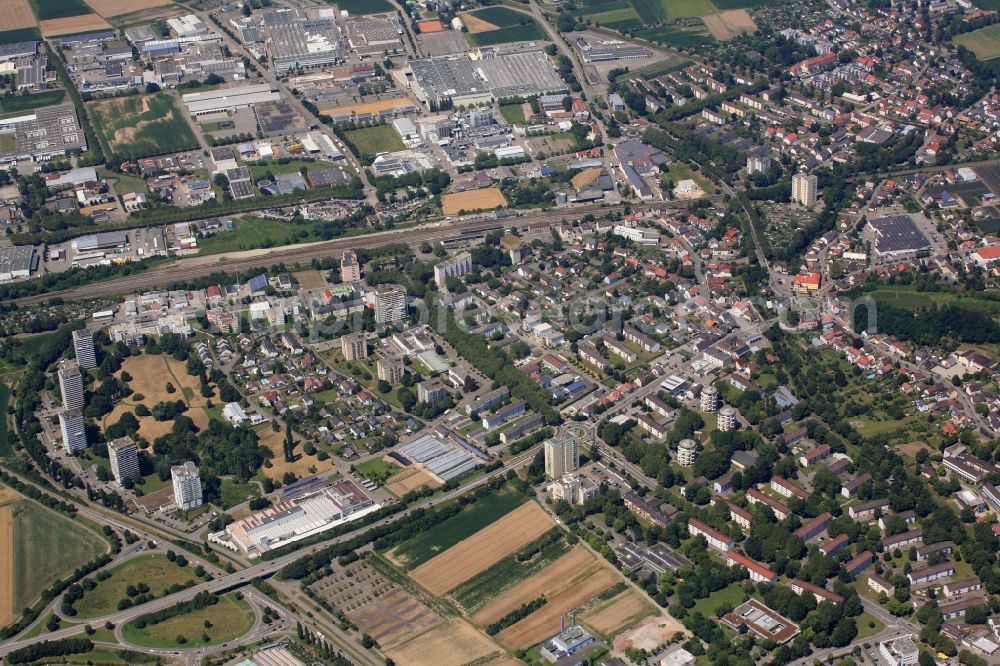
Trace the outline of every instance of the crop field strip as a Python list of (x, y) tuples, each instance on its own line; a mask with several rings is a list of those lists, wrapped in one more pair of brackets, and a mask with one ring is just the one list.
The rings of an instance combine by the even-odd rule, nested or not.
[(434, 595), (442, 595), (487, 569), (501, 559), (516, 552), (551, 529), (555, 525), (549, 515), (534, 501), (529, 501), (411, 572), (411, 578)]
[(105, 18), (109, 18), (116, 17), (156, 8), (172, 6), (172, 0), (85, 0), (88, 5), (98, 14)]
[(28, 0), (6, 0), (4, 4), (4, 11), (0, 13), (0, 31), (11, 31), (28, 28), (33, 28), (36, 24), (36, 20)]

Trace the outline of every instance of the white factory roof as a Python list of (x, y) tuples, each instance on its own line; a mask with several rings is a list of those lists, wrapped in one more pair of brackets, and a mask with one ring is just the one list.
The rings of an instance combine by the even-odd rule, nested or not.
[(280, 93), (273, 91), (269, 84), (256, 84), (233, 88), (219, 89), (214, 91), (190, 93), (182, 96), (183, 101), (191, 114), (205, 113), (222, 109), (233, 108), (271, 101), (279, 101), (281, 97)]

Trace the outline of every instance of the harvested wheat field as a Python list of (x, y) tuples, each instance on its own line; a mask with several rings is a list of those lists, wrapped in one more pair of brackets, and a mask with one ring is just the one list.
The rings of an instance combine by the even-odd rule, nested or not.
[(13, 577), (14, 563), (13, 558), (14, 536), (13, 505), (9, 503), (0, 506), (0, 626), (5, 626), (16, 618), (14, 607), (14, 582)]
[(746, 9), (733, 9), (703, 16), (702, 19), (713, 36), (720, 41), (725, 41), (741, 34), (753, 34), (757, 29), (755, 22)]
[(662, 614), (647, 618), (625, 633), (617, 637), (613, 645), (614, 652), (621, 654), (628, 648), (651, 651), (671, 639), (678, 632), (688, 636), (689, 634), (685, 627), (665, 611)]
[(82, 15), (45, 20), (38, 23), (43, 37), (51, 37), (105, 29), (111, 27), (105, 20), (96, 14), (86, 14)]
[(603, 636), (611, 637), (634, 625), (644, 618), (656, 613), (657, 609), (645, 596), (630, 586), (629, 588), (600, 605), (585, 612), (580, 619), (587, 625)]
[(302, 478), (315, 473), (325, 472), (333, 467), (333, 458), (321, 461), (314, 455), (306, 455), (301, 444), (297, 445), (294, 453), (295, 461), (287, 462), (284, 457), (284, 444), (285, 434), (283, 430), (275, 433), (270, 424), (262, 424), (256, 428), (259, 438), (260, 445), (266, 446), (274, 455), (269, 462), (271, 466), (262, 468), (262, 473), (272, 479), (279, 480), (287, 472), (291, 472)]
[(106, 18), (114, 17), (168, 5), (172, 5), (172, 0), (84, 0), (97, 13)]
[(500, 28), (501, 27), (482, 19), (470, 13), (465, 13), (461, 15), (461, 19), (468, 29), (469, 33), (476, 33), (492, 31)]
[(34, 15), (27, 0), (6, 0), (3, 4), (3, 11), (0, 15), (0, 31), (6, 31), (27, 28), (33, 28), (36, 24), (36, 20)]
[(442, 210), (445, 215), (453, 215), (463, 211), (489, 210), (499, 207), (505, 207), (508, 203), (501, 190), (496, 187), (492, 187), (442, 195)]
[(501, 559), (514, 553), (552, 528), (554, 523), (549, 515), (535, 502), (528, 501), (470, 537), (459, 542), (411, 572), (411, 578), (434, 595), (440, 596), (482, 572)]
[(500, 658), (503, 654), (490, 639), (463, 620), (454, 619), (418, 636), (414, 637), (397, 648), (385, 650), (386, 655), (399, 664), (406, 664), (410, 666), (460, 666), (471, 663), (485, 663), (493, 658)]
[(442, 483), (423, 470), (414, 467), (410, 467), (389, 478), (385, 486), (386, 490), (400, 497), (411, 491), (427, 486), (434, 488), (440, 487)]

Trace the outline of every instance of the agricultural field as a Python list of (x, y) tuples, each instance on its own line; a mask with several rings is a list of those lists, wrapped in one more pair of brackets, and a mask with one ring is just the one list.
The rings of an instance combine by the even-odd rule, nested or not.
[(93, 13), (40, 21), (39, 26), (42, 36), (48, 38), (71, 34), (101, 30), (111, 28), (110, 24), (98, 15)]
[(636, 31), (635, 35), (650, 42), (660, 45), (679, 47), (696, 47), (712, 43), (714, 39), (702, 21), (698, 19), (683, 23), (655, 26)]
[(470, 212), (480, 210), (491, 210), (498, 207), (505, 207), (508, 203), (501, 190), (496, 187), (492, 187), (442, 195), (442, 211), (444, 215), (453, 215), (458, 214), (462, 211)]
[(415, 666), (461, 666), (472, 663), (488, 663), (501, 666), (501, 662), (493, 661), (503, 654), (488, 637), (465, 621), (460, 619), (452, 619), (419, 636), (414, 637), (396, 648), (387, 650), (387, 655), (397, 663)]
[(98, 535), (57, 513), (4, 488), (0, 488), (0, 596), (0, 625), (6, 624), (13, 618), (14, 612), (29, 606), (57, 579), (106, 551), (106, 544)]
[(39, 21), (43, 21), (90, 14), (91, 10), (83, 0), (30, 0), (35, 16)]
[(725, 41), (742, 34), (752, 34), (758, 29), (753, 19), (745, 9), (734, 9), (703, 16), (702, 19), (712, 35), (719, 41)]
[(590, 609), (581, 616), (581, 621), (600, 635), (606, 637), (612, 637), (633, 626), (646, 617), (656, 614), (657, 610), (656, 606), (643, 595), (630, 586), (621, 592)]
[(486, 570), (498, 561), (516, 552), (554, 527), (551, 517), (535, 502), (529, 501), (410, 572), (411, 578), (434, 595), (442, 595)]
[(198, 147), (198, 142), (190, 126), (178, 108), (175, 98), (163, 92), (157, 94), (102, 100), (89, 103), (88, 110), (93, 120), (96, 132), (112, 154), (121, 157), (135, 158), (180, 151)]
[(953, 41), (957, 44), (963, 46), (973, 52), (980, 61), (986, 61), (1000, 57), (1000, 24), (993, 24), (974, 31), (954, 36)]
[(141, 556), (130, 560), (109, 570), (110, 578), (100, 581), (94, 589), (86, 592), (74, 606), (78, 613), (75, 617), (84, 618), (100, 616), (115, 612), (119, 600), (127, 597), (127, 588), (144, 582), (149, 588), (149, 594), (160, 596), (172, 585), (182, 585), (195, 580), (191, 566), (181, 567), (167, 559), (165, 555), (151, 554)]
[[(128, 383), (133, 390), (133, 394), (116, 404), (113, 410), (103, 418), (102, 428), (118, 422), (124, 412), (133, 412), (140, 403), (150, 409), (159, 402), (184, 400), (189, 408), (185, 414), (200, 428), (207, 427), (209, 419), (207, 408), (208, 398), (201, 396), (199, 378), (188, 374), (184, 363), (166, 355), (142, 354), (124, 359), (121, 370), (116, 376), (120, 378), (122, 372), (127, 372), (132, 378)], [(151, 416), (136, 416), (140, 424), (139, 435), (151, 441), (172, 431), (173, 421), (157, 421)], [(174, 388), (174, 392), (168, 392), (168, 384)], [(137, 394), (143, 396), (141, 401), (136, 398)]]
[(476, 502), (466, 507), (458, 514), (444, 521), (433, 528), (414, 537), (390, 550), (385, 556), (394, 564), (408, 570), (414, 569), (499, 519), (525, 502), (527, 498), (520, 493), (510, 489), (506, 489), (493, 495), (489, 500)]
[(467, 38), (473, 46), (484, 46), (502, 43), (547, 39), (547, 35), (530, 15), (502, 6), (493, 6), (461, 14), (461, 18), (468, 28)]
[(475, 623), (484, 626), (495, 622), (527, 603), (541, 596), (545, 597), (547, 603), (526, 617), (499, 632), (495, 637), (500, 644), (510, 649), (526, 649), (558, 632), (560, 616), (580, 608), (623, 580), (622, 575), (581, 545), (577, 546), (564, 556), (490, 601), (471, 617)]
[(119, 16), (161, 7), (172, 5), (172, 0), (86, 0), (86, 3), (97, 13), (105, 18), (117, 17)]
[(5, 44), (28, 41), (38, 40), (41, 33), (37, 27), (27, 27), (23, 28), (0, 30), (0, 44)]
[[(227, 642), (243, 635), (253, 626), (254, 616), (247, 602), (237, 598), (231, 593), (220, 597), (217, 604), (183, 614), (166, 620), (157, 624), (150, 624), (141, 629), (130, 623), (123, 627), (123, 635), (126, 641), (135, 645), (154, 648), (193, 648)], [(179, 642), (178, 637), (184, 637), (184, 642)], [(205, 627), (206, 620), (210, 623), (210, 627)]]
[(400, 151), (405, 149), (405, 145), (391, 124), (382, 124), (369, 127), (351, 130), (344, 132), (347, 138), (360, 154), (375, 156), (381, 153)]
[(9, 0), (5, 3), (4, 10), (0, 16), (0, 31), (14, 31), (23, 29), (34, 28), (36, 25), (36, 20), (28, 0)]

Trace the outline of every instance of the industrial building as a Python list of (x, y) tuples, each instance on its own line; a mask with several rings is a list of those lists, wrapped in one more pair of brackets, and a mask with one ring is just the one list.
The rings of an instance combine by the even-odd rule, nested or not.
[(295, 69), (335, 64), (343, 61), (345, 56), (342, 34), (332, 17), (322, 16), (315, 18), (303, 18), (296, 10), (286, 9), (266, 12), (261, 24), (269, 38), (266, 42), (271, 52), (271, 61), (276, 74), (281, 75)]
[(489, 84), (466, 55), (412, 60), (409, 65), (412, 76), (408, 81), (418, 99), (432, 108), (438, 108), (449, 100), (455, 107), (470, 106), (493, 102), (493, 96)]
[(560, 77), (546, 54), (540, 49), (523, 52), (507, 53), (499, 53), (482, 49), (480, 53), (480, 59), (475, 63), (479, 73), (486, 81), (496, 98), (501, 99), (512, 97), (526, 97), (568, 91), (567, 85)]
[(425, 470), (444, 483), (469, 473), (485, 461), (486, 456), (459, 436), (443, 428), (437, 428), (410, 443), (399, 448), (399, 452), (408, 459), (421, 464)]
[(624, 60), (641, 59), (650, 57), (651, 53), (648, 49), (617, 40), (603, 40), (595, 41), (582, 37), (575, 38), (574, 44), (584, 62), (604, 62), (618, 60)]
[(37, 270), (39, 259), (34, 246), (8, 246), (0, 247), (0, 281), (8, 281), (29, 278), (31, 274)]
[(281, 100), (281, 94), (270, 85), (271, 84), (254, 84), (233, 88), (220, 89), (204, 92), (195, 92), (182, 95), (182, 100), (192, 116), (197, 116), (252, 107), (256, 104), (266, 102), (276, 102)]
[(914, 257), (921, 252), (928, 252), (931, 248), (931, 244), (918, 227), (910, 215), (893, 215), (869, 220), (862, 233), (862, 237), (871, 242), (876, 257), (895, 260)]
[[(0, 163), (11, 163), (19, 161), (47, 161), (55, 157), (82, 152), (87, 149), (87, 142), (77, 116), (75, 106), (71, 103), (63, 103), (34, 110), (0, 120), (0, 145), (10, 146), (5, 149), (0, 149)], [(7, 138), (13, 136), (13, 141)]]
[(209, 540), (243, 553), (252, 559), (267, 551), (308, 537), (357, 519), (382, 507), (370, 498), (357, 483), (349, 479), (341, 479), (330, 485), (323, 486), (318, 490), (290, 500), (282, 499), (273, 506), (227, 526), (224, 532), (210, 534)]

